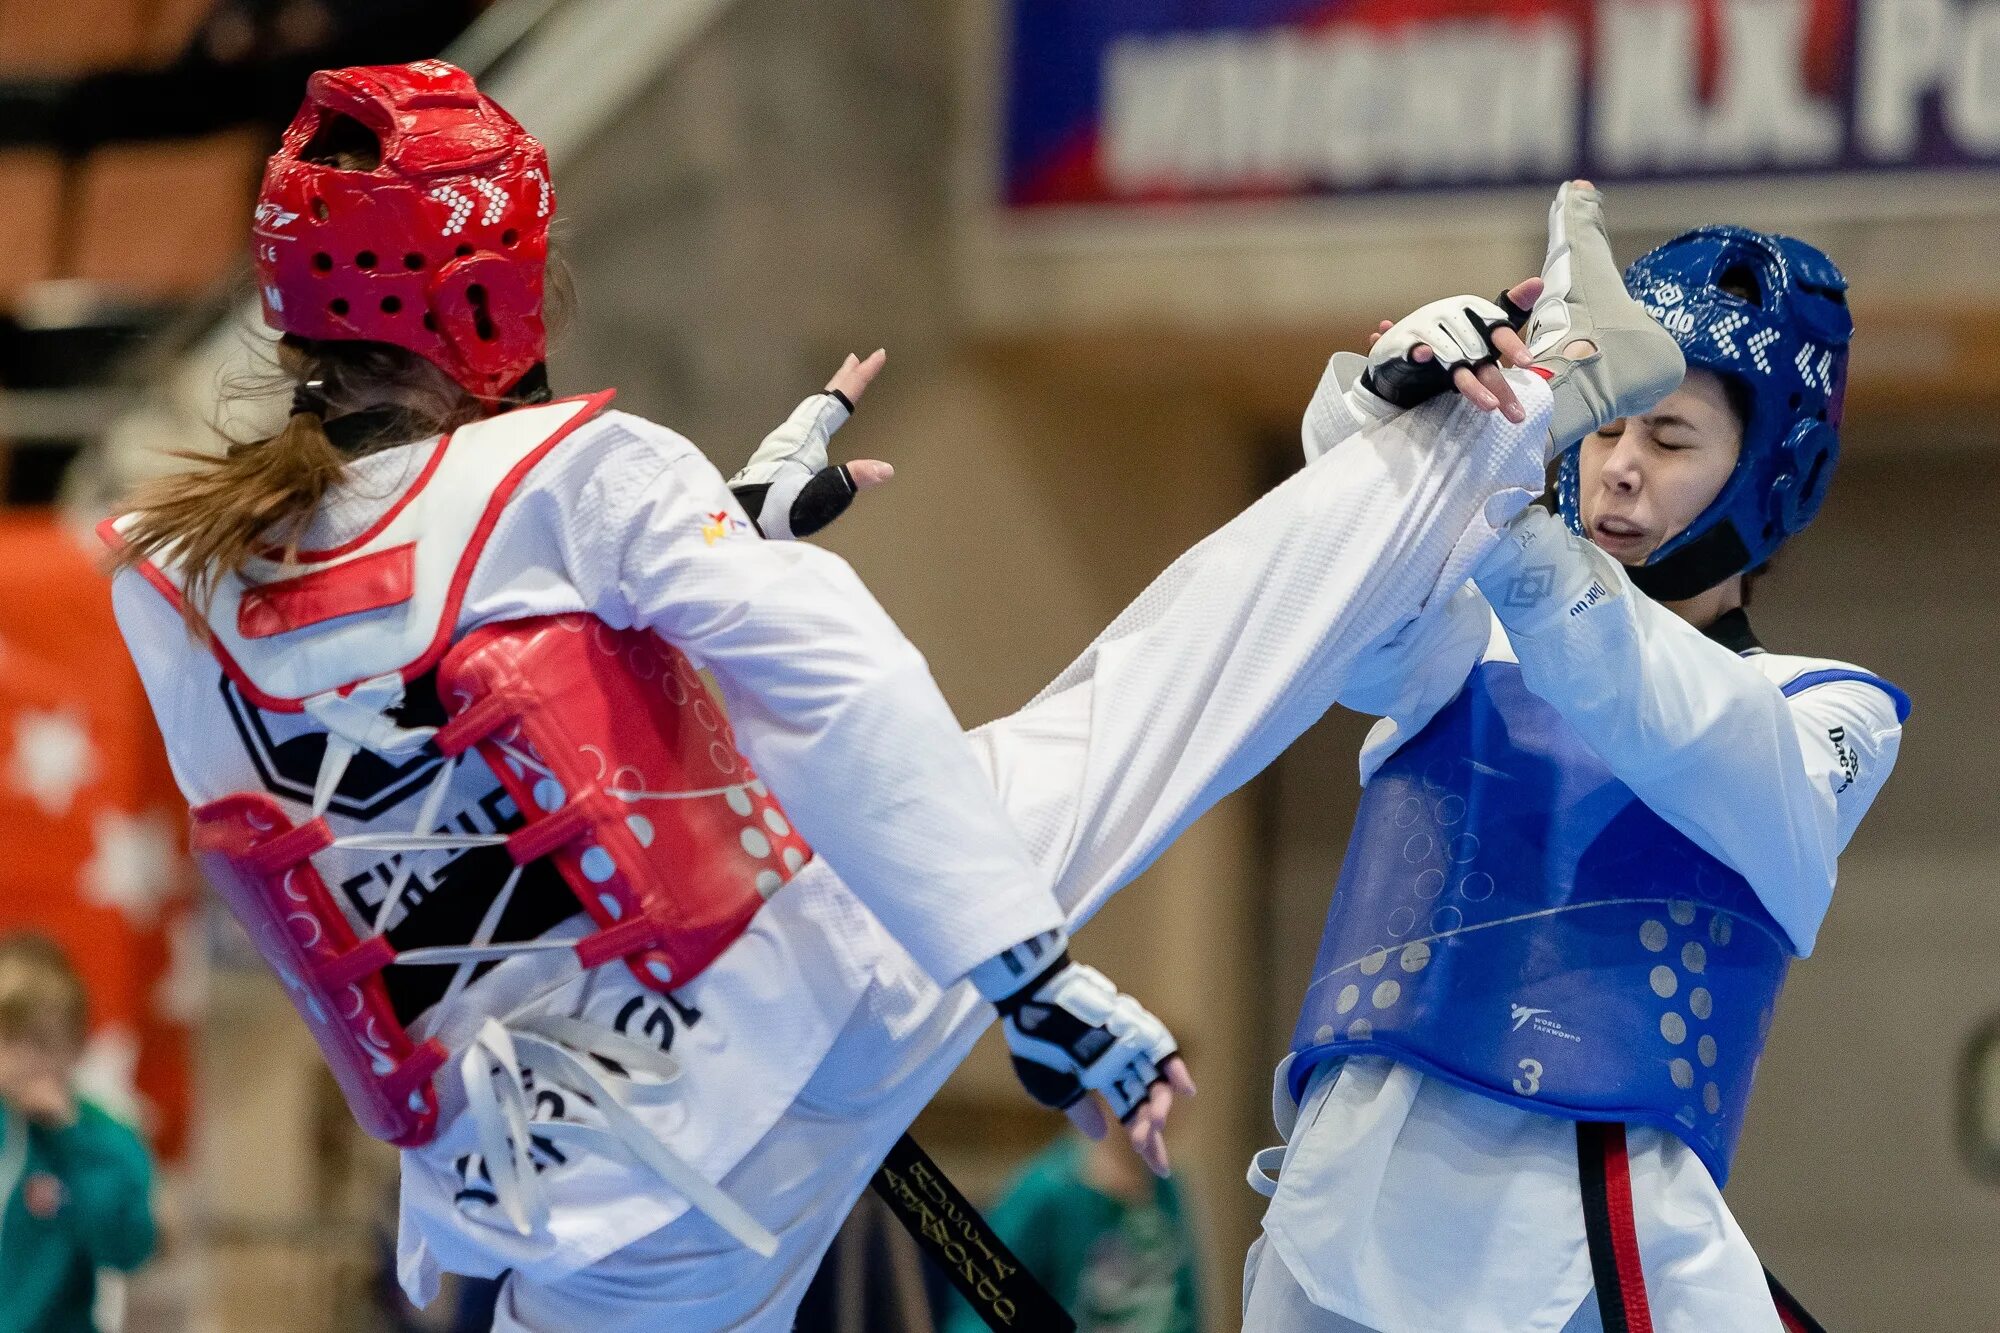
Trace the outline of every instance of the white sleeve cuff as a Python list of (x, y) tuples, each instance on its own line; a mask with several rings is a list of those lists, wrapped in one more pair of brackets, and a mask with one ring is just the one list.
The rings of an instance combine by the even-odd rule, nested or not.
[(1533, 634), (1566, 617), (1571, 617), (1625, 594), (1629, 583), (1611, 557), (1572, 535), (1560, 519), (1539, 506), (1529, 506), (1513, 519), (1503, 539), (1482, 560), (1471, 576), (1505, 627), (1512, 633)]

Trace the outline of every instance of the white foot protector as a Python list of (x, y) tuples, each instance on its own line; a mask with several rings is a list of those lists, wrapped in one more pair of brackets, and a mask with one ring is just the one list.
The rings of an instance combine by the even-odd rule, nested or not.
[[(1534, 366), (1548, 376), (1554, 396), (1549, 455), (1552, 459), (1585, 436), (1620, 418), (1645, 412), (1678, 387), (1685, 373), (1685, 360), (1676, 342), (1626, 290), (1605, 230), (1601, 193), (1593, 186), (1573, 181), (1564, 183), (1550, 209), (1548, 248), (1543, 270), (1544, 292), (1534, 307), (1525, 335)], [(1564, 350), (1581, 339), (1594, 343), (1597, 352), (1577, 360), (1564, 355)]]

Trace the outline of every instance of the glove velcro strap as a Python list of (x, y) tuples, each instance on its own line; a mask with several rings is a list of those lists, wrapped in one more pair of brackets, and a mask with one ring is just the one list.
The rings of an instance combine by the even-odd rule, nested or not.
[(1122, 1110), (1119, 1105), (1125, 1098), (1124, 1080), (1120, 1080), (1110, 1088), (1102, 1090), (1102, 1094), (1112, 1106), (1121, 1123), (1127, 1123), (1146, 1105), (1151, 1087), (1161, 1079), (1160, 1067), (1179, 1053), (1177, 1048), (1161, 1057), (1157, 1063), (1148, 1058), (1134, 1061), (1135, 1081), (1142, 1076), (1144, 1080)]
[(795, 537), (811, 536), (826, 527), (849, 506), (858, 490), (847, 466), (842, 464), (824, 469), (809, 479), (791, 502), (787, 516), (791, 535)]
[(1065, 947), (1044, 968), (1011, 994), (994, 1002), (996, 1010), (1003, 1019), (1013, 1018), (1022, 1006), (1030, 1002), (1039, 990), (1057, 974), (1071, 965), (1070, 955)]

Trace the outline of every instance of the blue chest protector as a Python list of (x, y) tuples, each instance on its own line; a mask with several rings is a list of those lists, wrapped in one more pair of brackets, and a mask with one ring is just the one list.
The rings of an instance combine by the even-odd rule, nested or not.
[(1552, 707), (1527, 691), (1515, 664), (1490, 662), (1476, 668), (1462, 692), (1373, 776), (1365, 790), (1292, 1046), (1291, 1091), (1296, 1099), (1321, 1061), (1359, 1054), (1383, 1055), (1475, 1092), (1558, 1117), (1653, 1124), (1682, 1138), (1723, 1184), (1740, 1134), (1757, 1063), (1794, 950), (1743, 878), (1651, 811), (1607, 767)]

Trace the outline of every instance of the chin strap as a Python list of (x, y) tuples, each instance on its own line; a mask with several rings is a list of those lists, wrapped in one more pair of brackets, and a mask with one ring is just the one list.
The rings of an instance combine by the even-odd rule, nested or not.
[(1681, 601), (1697, 596), (1750, 566), (1751, 555), (1731, 522), (1725, 519), (1669, 555), (1649, 564), (1626, 567), (1633, 585), (1657, 601)]

